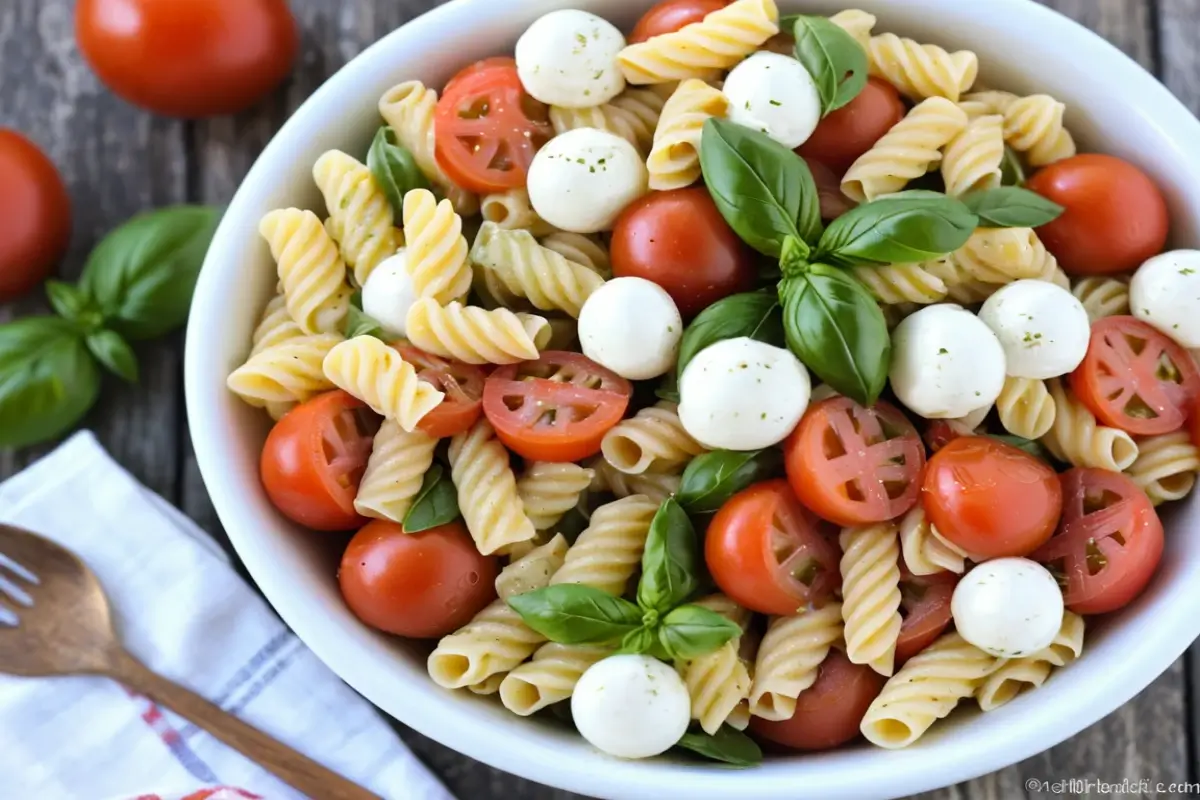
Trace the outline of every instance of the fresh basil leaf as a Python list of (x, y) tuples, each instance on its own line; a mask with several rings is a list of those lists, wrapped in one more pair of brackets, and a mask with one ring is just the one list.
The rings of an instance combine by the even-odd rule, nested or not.
[(1038, 227), (1054, 220), (1064, 212), (1064, 208), (1034, 192), (1015, 186), (1002, 186), (994, 188), (974, 191), (962, 196), (961, 200), (978, 218), (982, 227), (997, 228)]
[(102, 322), (102, 317), (89, 296), (75, 285), (57, 280), (48, 280), (45, 285), (47, 296), (54, 311), (64, 318), (76, 323), (83, 331), (89, 331), (99, 326)]
[(94, 300), (103, 316), (105, 324), (128, 339), (139, 340), (160, 336), (181, 325), (186, 319), (198, 274), (220, 216), (216, 208), (197, 206), (176, 206), (136, 216), (104, 238), (90, 254), (78, 287)]
[(662, 503), (652, 522), (643, 552), (642, 572), (637, 591), (638, 605), (648, 611), (652, 610), (664, 614), (685, 601), (695, 592), (699, 584), (700, 563), (699, 546), (695, 531), (686, 513), (674, 498), (670, 497)]
[(136, 356), (129, 344), (118, 334), (110, 330), (99, 330), (86, 335), (86, 345), (89, 350), (102, 365), (122, 379), (130, 383), (137, 383), (139, 370)]
[(701, 164), (706, 185), (723, 217), (745, 242), (763, 254), (776, 258), (781, 255), (784, 242), (789, 235), (805, 242), (815, 242), (822, 232), (817, 188), (807, 165), (800, 156), (761, 133), (720, 118), (710, 118), (705, 122), (701, 143)]
[(56, 317), (28, 317), (0, 326), (0, 447), (22, 447), (55, 438), (73, 426), (95, 402), (100, 388), (100, 373), (79, 332), (72, 322)]
[(659, 640), (673, 660), (686, 661), (711, 652), (742, 633), (741, 627), (718, 613), (698, 605), (682, 605), (672, 611), (663, 618), (659, 630)]
[(441, 464), (434, 463), (424, 475), (421, 488), (405, 516), (403, 523), (403, 531), (409, 534), (421, 532), (455, 520), (460, 516), (456, 489), (450, 477), (446, 475)]
[(528, 593), (510, 597), (506, 602), (519, 614), (526, 625), (551, 641), (566, 644), (600, 644), (620, 640), (642, 624), (642, 611), (633, 603), (591, 587), (578, 584), (558, 584)]
[(785, 342), (780, 305), (775, 295), (764, 291), (733, 295), (716, 302), (704, 310), (689, 324), (682, 337), (677, 367), (677, 376), (682, 377), (685, 367), (700, 351), (719, 341), (743, 336), (779, 346)]
[(816, 264), (805, 274), (781, 284), (780, 295), (784, 302), (784, 325), (789, 349), (823, 381), (839, 392), (864, 405), (874, 405), (885, 385), (890, 364), (891, 348), (890, 338), (883, 314), (878, 304), (861, 284), (849, 274), (823, 264)]
[(713, 760), (741, 767), (756, 766), (762, 762), (763, 754), (758, 744), (748, 735), (726, 724), (721, 726), (714, 735), (709, 735), (701, 729), (697, 728), (684, 734), (677, 746)]
[(817, 246), (814, 259), (840, 266), (879, 264), (913, 263), (935, 259), (961, 248), (976, 228), (978, 220), (974, 213), (958, 200), (938, 193), (911, 189), (857, 206), (831, 222)]
[(621, 654), (636, 654), (645, 653), (652, 648), (657, 638), (655, 629), (642, 625), (624, 636), (617, 652)]
[(363, 335), (371, 336), (375, 338), (387, 341), (387, 337), (383, 327), (379, 322), (365, 313), (362, 309), (362, 292), (359, 290), (354, 292), (351, 298), (344, 328), (344, 334), (348, 339)]
[(1025, 169), (1018, 153), (1006, 144), (1004, 151), (1004, 157), (1001, 164), (1001, 186), (1021, 186), (1025, 181)]
[(403, 213), (403, 197), (409, 191), (415, 189), (430, 189), (430, 183), (420, 169), (413, 154), (400, 143), (395, 133), (390, 127), (385, 125), (379, 129), (369, 149), (367, 157), (367, 165), (379, 187), (387, 197), (397, 219), (401, 218)]
[(679, 375), (677, 371), (670, 371), (661, 379), (654, 392), (656, 398), (662, 400), (678, 404), (681, 399), (679, 392), (678, 381)]
[(842, 28), (825, 17), (819, 16), (797, 15), (791, 29), (795, 38), (795, 56), (814, 79), (821, 102), (823, 116), (849, 103), (863, 90), (868, 78), (868, 59), (863, 47)]
[(776, 474), (782, 466), (782, 454), (776, 448), (756, 451), (736, 451), (720, 450), (706, 453), (692, 460), (684, 471), (679, 491), (676, 496), (680, 504), (691, 514), (714, 513), (733, 495), (755, 483)]
[(801, 273), (806, 269), (808, 261), (811, 255), (811, 249), (807, 244), (793, 236), (789, 236), (785, 238), (778, 271), (784, 277), (790, 277)]
[(1053, 460), (1044, 446), (1039, 442), (1035, 440), (1029, 440), (1019, 436), (1003, 434), (985, 434), (988, 436), (1016, 448), (1045, 461), (1050, 462)]

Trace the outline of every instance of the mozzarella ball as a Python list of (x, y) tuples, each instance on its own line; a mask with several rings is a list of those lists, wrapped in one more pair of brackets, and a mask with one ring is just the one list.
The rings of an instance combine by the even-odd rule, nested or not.
[(987, 561), (976, 566), (959, 581), (952, 597), (951, 609), (956, 629), (965, 640), (990, 654), (1004, 658), (1024, 657), (1048, 647), (1060, 630), (1064, 613), (1064, 599), (1054, 576), (1040, 564), (1025, 558), (1010, 557)]
[(576, 684), (571, 701), (572, 716), (577, 729), (592, 745), (613, 756), (632, 759), (653, 757), (664, 752), (677, 743), (686, 731), (690, 720), (691, 700), (684, 682), (673, 668), (649, 656), (637, 654), (609, 656), (589, 667)]
[(617, 56), (626, 43), (622, 34), (615, 26), (598, 16), (579, 10), (559, 10), (547, 14), (535, 21), (516, 43), (515, 56), (519, 76), (524, 87), (531, 96), (544, 103), (569, 108), (584, 108), (598, 106), (617, 96), (625, 88), (625, 80), (617, 62)]
[(583, 352), (587, 357), (629, 380), (646, 380), (663, 375), (675, 365), (683, 329), (682, 317), (672, 298), (663, 288), (648, 280), (636, 277), (620, 277), (606, 282), (585, 301), (578, 322), (578, 333)]
[(648, 174), (640, 154), (627, 140), (610, 133), (591, 128), (580, 128), (553, 138), (537, 152), (528, 174), (528, 191), (533, 208), (541, 218), (554, 227), (578, 233), (594, 233), (610, 229), (623, 209), (647, 192)]
[(794, 149), (808, 140), (821, 119), (821, 101), (812, 77), (800, 62), (788, 56), (762, 50), (744, 61), (730, 71), (722, 89), (729, 102), (729, 120), (761, 132), (790, 149)]
[(381, 324), (388, 333), (401, 338), (406, 336), (406, 320), (409, 310), (417, 298), (408, 269), (406, 251), (403, 247), (394, 255), (379, 263), (369, 276), (362, 290), (362, 304), (363, 312)]
[(1133, 315), (1156, 328), (1186, 348), (1200, 348), (1200, 250), (1174, 250), (1148, 259), (1135, 273), (1130, 284), (1130, 301)]
[(1006, 375), (1004, 350), (996, 336), (977, 316), (957, 305), (939, 304), (921, 309), (903, 320), (893, 331), (890, 382), (896, 395), (910, 410), (928, 419), (963, 417), (996, 401), (1003, 387)]
[(1065, 289), (1046, 281), (1034, 280), (1020, 280), (1000, 288), (982, 306), (978, 316), (995, 334), (1004, 349), (1008, 376), (1042, 380), (1061, 376), (1071, 372), (1082, 362), (1087, 352), (1090, 336), (1090, 320), (1081, 302)]
[(679, 389), (681, 400), (678, 411), (682, 425), (693, 438), (710, 449), (755, 450), (778, 444), (793, 430), (809, 405), (812, 384), (806, 368), (790, 351), (745, 337), (720, 341), (702, 350), (688, 363), (681, 376)]

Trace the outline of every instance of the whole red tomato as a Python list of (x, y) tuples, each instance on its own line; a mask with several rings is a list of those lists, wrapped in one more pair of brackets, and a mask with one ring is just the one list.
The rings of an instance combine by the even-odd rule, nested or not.
[(822, 162), (839, 174), (845, 172), (854, 161), (869, 150), (885, 134), (905, 116), (906, 108), (897, 90), (884, 80), (872, 77), (863, 89), (851, 102), (825, 116), (807, 141), (796, 150), (800, 155)]
[(635, 26), (628, 40), (629, 44), (641, 43), (657, 36), (677, 31), (688, 25), (701, 21), (709, 14), (728, 6), (728, 0), (664, 0), (647, 11)]
[(66, 250), (70, 235), (70, 200), (62, 180), (54, 165), (36, 145), (15, 131), (0, 128), (0, 220), (4, 220), (0, 227), (0, 302), (22, 295), (44, 278)]

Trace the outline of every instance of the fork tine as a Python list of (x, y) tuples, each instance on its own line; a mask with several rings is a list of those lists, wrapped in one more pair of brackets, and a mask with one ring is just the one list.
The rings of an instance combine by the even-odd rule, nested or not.
[(0, 598), (6, 597), (17, 603), (25, 607), (31, 607), (33, 604), (33, 598), (22, 588), (14, 582), (7, 579), (4, 574), (0, 571)]
[(7, 628), (13, 628), (17, 627), (19, 623), (19, 616), (0, 599), (0, 629)]
[(6, 569), (11, 573), (31, 584), (36, 585), (40, 582), (36, 575), (24, 567), (19, 563), (0, 552), (0, 570)]

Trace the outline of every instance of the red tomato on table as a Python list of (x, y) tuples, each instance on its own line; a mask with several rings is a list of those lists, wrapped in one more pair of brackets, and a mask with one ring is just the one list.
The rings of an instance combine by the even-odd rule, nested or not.
[(419, 379), (432, 385), (446, 395), (441, 403), (420, 420), (417, 428), (433, 438), (446, 438), (466, 430), (476, 422), (481, 413), (485, 374), (481, 368), (429, 354), (410, 345), (398, 345), (397, 349), (404, 360), (415, 368)]
[(15, 298), (30, 290), (47, 275), (66, 250), (70, 236), (70, 200), (60, 175), (52, 162), (34, 143), (12, 129), (0, 128), (0, 220), (4, 221), (0, 229), (0, 302)]
[(1055, 472), (1048, 464), (1012, 446), (988, 437), (968, 436), (953, 440), (929, 459), (923, 486), (923, 506), (930, 521), (946, 539), (968, 553), (976, 560), (1013, 556), (1027, 556), (1048, 540), (1054, 531), (1062, 511), (1062, 490)]
[(365, 404), (345, 392), (338, 390), (323, 394), (293, 409), (276, 424), (268, 436), (260, 458), (260, 476), (269, 498), (279, 511), (297, 523), (313, 529), (335, 531), (352, 529), (365, 522), (354, 508), (354, 501), (381, 420)]
[(1070, 376), (1071, 389), (1103, 424), (1138, 435), (1153, 435), (1172, 432), (1181, 428), (1200, 394), (1200, 370), (1187, 350), (1148, 324), (1129, 316), (1115, 316), (1100, 319), (1092, 325), (1088, 351), (1083, 361)]
[(298, 30), (286, 0), (79, 0), (76, 9), (76, 35), (81, 51), (102, 81), (124, 99), (160, 114), (191, 118), (234, 113), (249, 107), (278, 85), (289, 72), (299, 46)]
[(1140, 169), (1116, 157), (1098, 154), (1084, 154), (1062, 160), (1040, 170), (1028, 179), (1025, 187), (1066, 208), (1061, 216), (1036, 230), (1039, 236), (1067, 273), (1074, 275), (1101, 275), (1131, 271), (1165, 248), (1169, 222), (1165, 199), (1156, 184)]
[(902, 563), (900, 588), (902, 597), (901, 612), (903, 620), (896, 646), (895, 663), (897, 668), (930, 645), (941, 635), (952, 619), (951, 603), (954, 589), (961, 576), (950, 572), (940, 572), (924, 576), (913, 575)]
[(480, 554), (462, 522), (456, 521), (418, 533), (405, 534), (400, 525), (389, 521), (376, 520), (366, 525), (353, 537), (344, 553), (338, 572), (339, 585), (347, 605), (366, 624), (389, 633), (412, 638), (438, 638), (459, 629), (496, 597), (494, 582), (499, 570), (496, 560)]
[(883, 79), (871, 77), (859, 95), (846, 105), (826, 115), (820, 122), (808, 140), (796, 150), (800, 155), (822, 162), (839, 174), (845, 172), (855, 160), (872, 148), (877, 141), (905, 116), (907, 110), (897, 90)]
[(818, 518), (801, 504), (785, 480), (777, 479), (756, 484), (735, 495), (721, 507), (709, 525), (705, 538), (705, 559), (713, 579), (724, 593), (743, 607), (765, 614), (790, 615), (807, 606), (822, 606), (841, 585), (840, 556), (836, 528)]
[(690, 24), (701, 21), (709, 14), (728, 5), (728, 0), (666, 0), (652, 7), (638, 22), (627, 40), (629, 44), (641, 43), (657, 36), (677, 31)]
[(1066, 607), (1079, 614), (1099, 614), (1116, 610), (1126, 605), (1145, 588), (1160, 561), (1164, 544), (1163, 528), (1150, 500), (1141, 489), (1123, 474), (1092, 468), (1075, 468), (1060, 476), (1064, 498), (1062, 522), (1056, 534), (1031, 557), (1061, 577)]
[(803, 504), (823, 518), (843, 526), (859, 525), (893, 519), (909, 511), (919, 499), (921, 477), (925, 464), (925, 449), (917, 431), (898, 409), (882, 401), (868, 409), (849, 398), (840, 396), (822, 401), (810, 407), (784, 445), (786, 470), (790, 484)]

